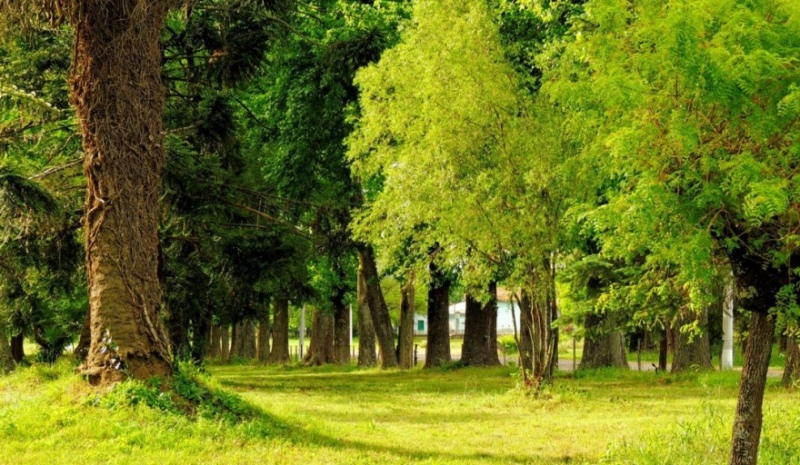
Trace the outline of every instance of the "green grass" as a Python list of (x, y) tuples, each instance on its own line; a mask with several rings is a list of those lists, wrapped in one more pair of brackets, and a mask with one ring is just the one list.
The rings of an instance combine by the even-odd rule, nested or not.
[[(515, 372), (508, 368), (445, 370), (399, 372), (332, 367), (310, 368), (293, 366), (282, 368), (248, 365), (208, 367), (212, 378), (201, 378), (203, 389), (184, 381), (173, 383), (169, 393), (161, 395), (146, 383), (126, 383), (110, 392), (89, 387), (77, 376), (68, 360), (51, 367), (34, 364), (0, 380), (0, 463), (31, 464), (87, 463), (176, 464), (467, 464), (612, 463), (651, 464), (722, 463), (726, 460), (738, 373), (691, 373), (678, 376), (657, 376), (653, 373), (601, 370), (561, 376), (537, 398), (515, 388)], [(761, 464), (800, 464), (800, 407), (796, 393), (781, 389), (773, 378), (768, 386)], [(198, 409), (183, 409), (175, 393), (199, 399)]]

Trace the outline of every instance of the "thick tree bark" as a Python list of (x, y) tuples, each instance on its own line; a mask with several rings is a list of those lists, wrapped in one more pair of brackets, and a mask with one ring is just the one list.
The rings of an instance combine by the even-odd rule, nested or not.
[(91, 346), (82, 370), (92, 383), (116, 382), (128, 376), (139, 379), (170, 375), (172, 366), (166, 334), (160, 323), (160, 289), (157, 272), (158, 208), (160, 177), (164, 159), (162, 116), (165, 94), (161, 81), (160, 35), (169, 4), (167, 0), (84, 0), (70, 18), (76, 34), (73, 67), (70, 80), (72, 101), (76, 109), (83, 139), (84, 173), (87, 180), (87, 194), (85, 208), (86, 260), (91, 318)]
[(336, 293), (331, 300), (334, 312), (334, 355), (335, 363), (341, 365), (346, 365), (350, 364), (350, 315), (349, 308), (346, 302), (346, 289), (343, 287), (338, 289)]
[[(709, 339), (707, 334), (708, 320), (708, 314), (707, 310), (703, 310), (700, 315), (683, 315), (678, 321), (676, 325), (675, 342), (675, 349), (671, 372), (676, 373), (694, 368), (701, 369), (714, 369), (711, 360)], [(682, 326), (693, 323), (697, 317), (699, 327), (702, 332), (693, 336), (681, 330)]]
[(414, 327), (415, 301), (415, 277), (412, 271), (401, 289), (400, 318), (398, 336), (397, 354), (399, 367), (403, 369), (408, 369), (414, 366), (414, 339), (413, 335)]
[(314, 313), (311, 331), (311, 340), (308, 352), (304, 355), (303, 363), (312, 366), (318, 366), (335, 363), (334, 348), (334, 319), (332, 315), (320, 310), (315, 310)]
[(11, 349), (6, 328), (0, 325), (0, 374), (6, 374), (14, 369), (15, 363), (11, 353)]
[(783, 385), (787, 387), (793, 387), (800, 379), (800, 347), (798, 344), (797, 338), (793, 336), (787, 336), (786, 341), (786, 359), (783, 377), (782, 380)]
[(375, 334), (367, 297), (368, 290), (362, 269), (359, 269), (357, 277), (357, 300), (359, 345), (358, 367), (371, 367), (377, 365), (376, 353)]
[(272, 341), (272, 345), (269, 357), (266, 363), (275, 364), (286, 364), (290, 362), (289, 349), (289, 301), (285, 298), (279, 298), (275, 300), (274, 308)]
[(380, 281), (371, 246), (364, 246), (359, 249), (360, 266), (367, 286), (367, 299), (374, 330), (377, 337), (381, 356), (381, 368), (387, 368), (397, 367), (398, 363), (394, 343), (394, 336), (389, 314), (380, 285)]
[(222, 330), (221, 326), (217, 325), (213, 325), (211, 331), (211, 342), (209, 356), (214, 359), (221, 358), (221, 346)]
[(259, 319), (258, 326), (258, 360), (265, 363), (268, 359), (270, 354), (270, 332), (269, 315), (264, 315)]
[(91, 341), (91, 324), (90, 326), (91, 318), (88, 308), (82, 327), (78, 342), (73, 352), (74, 357), (79, 361), (83, 361), (87, 357)]
[(11, 349), (12, 357), (17, 364), (22, 362), (25, 356), (24, 349), (24, 335), (21, 333), (11, 337)]
[(774, 319), (766, 313), (754, 312), (752, 314), (748, 341), (742, 373), (733, 431), (730, 465), (753, 465), (757, 463), (758, 450), (763, 420), (762, 407), (775, 327)]
[(492, 366), (500, 364), (496, 349), (496, 342), (493, 349), (492, 342), (496, 340), (497, 299), (496, 295), (497, 289), (496, 283), (489, 284), (490, 301), (483, 305), (469, 294), (466, 297), (466, 319), (461, 361), (468, 366)]
[(257, 354), (256, 341), (256, 334), (254, 322), (248, 319), (244, 319), (235, 325), (234, 330), (234, 335), (232, 352), (231, 356), (234, 357), (248, 360), (255, 359)]
[(425, 368), (434, 368), (442, 365), (451, 362), (449, 326), (449, 297), (450, 283), (445, 273), (443, 273), (435, 263), (431, 262), (429, 266), (430, 274), (430, 281), (428, 293), (428, 326)]
[(629, 368), (626, 355), (623, 333), (607, 321), (607, 317), (593, 313), (585, 316), (584, 324), (585, 334), (583, 354), (581, 360), (580, 369), (591, 369), (609, 367)]
[(229, 324), (221, 325), (221, 359), (224, 361), (229, 361), (230, 357), (230, 333), (231, 329)]

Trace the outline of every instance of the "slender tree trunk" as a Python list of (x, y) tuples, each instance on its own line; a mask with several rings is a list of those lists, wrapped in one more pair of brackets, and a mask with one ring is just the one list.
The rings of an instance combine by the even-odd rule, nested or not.
[(415, 277), (412, 271), (401, 289), (400, 319), (399, 324), (397, 354), (399, 366), (403, 369), (410, 369), (414, 364), (414, 339), (413, 335), (414, 327), (415, 303)]
[(271, 364), (286, 364), (290, 362), (289, 349), (289, 301), (285, 298), (279, 298), (275, 300), (274, 309), (272, 340), (272, 347), (267, 362)]
[[(468, 366), (488, 366), (499, 365), (499, 360), (496, 349), (496, 326), (497, 312), (496, 283), (489, 284), (490, 301), (483, 305), (468, 294), (466, 298), (466, 318), (461, 361)], [(495, 341), (494, 349), (492, 342)]]
[(11, 348), (9, 342), (7, 330), (4, 326), (0, 326), (0, 374), (6, 374), (10, 372), (14, 369), (15, 363), (11, 353)]
[(449, 297), (450, 283), (447, 277), (438, 267), (435, 263), (431, 262), (429, 268), (431, 276), (428, 293), (428, 326), (425, 368), (434, 368), (450, 362), (451, 360), (449, 329)]
[(193, 331), (192, 335), (191, 356), (193, 361), (200, 362), (205, 359), (209, 353), (210, 347), (210, 335), (212, 323), (210, 310), (207, 308), (201, 308), (192, 322)]
[(257, 354), (256, 343), (256, 334), (254, 322), (249, 319), (244, 319), (235, 325), (234, 330), (234, 336), (232, 352), (232, 357), (234, 357), (248, 360), (255, 359)]
[(381, 354), (381, 368), (390, 368), (398, 366), (394, 343), (394, 337), (389, 314), (380, 285), (380, 281), (376, 266), (373, 252), (371, 246), (364, 246), (359, 249), (360, 268), (362, 269), (367, 287), (367, 293), (368, 305), (373, 325), (378, 341)]
[(340, 287), (332, 298), (332, 304), (334, 311), (334, 355), (335, 363), (341, 365), (349, 365), (351, 356), (350, 351), (350, 315), (349, 308), (346, 302), (346, 288)]
[(360, 267), (357, 277), (357, 300), (359, 345), (358, 367), (371, 367), (377, 365), (375, 340), (376, 338), (368, 302), (367, 295), (368, 291), (366, 281), (364, 277), (363, 271)]
[(72, 101), (76, 109), (83, 141), (85, 176), (87, 180), (87, 194), (85, 207), (86, 261), (91, 319), (91, 343), (88, 356), (81, 369), (92, 383), (116, 382), (128, 376), (139, 379), (170, 375), (172, 366), (166, 334), (160, 323), (161, 296), (157, 272), (158, 221), (160, 176), (164, 160), (164, 139), (162, 120), (165, 93), (161, 83), (161, 62), (160, 35), (169, 4), (167, 0), (84, 0), (73, 12), (71, 20), (76, 34), (73, 67), (70, 79)]
[(171, 353), (177, 358), (181, 359), (187, 356), (190, 352), (189, 343), (189, 329), (188, 320), (184, 317), (183, 306), (176, 306), (176, 308), (166, 308), (167, 318), (166, 324), (171, 348)]
[(18, 364), (22, 362), (25, 356), (24, 349), (24, 337), (22, 333), (20, 333), (11, 337), (11, 350), (14, 361)]
[(258, 360), (265, 363), (268, 359), (270, 354), (270, 337), (269, 314), (263, 316), (259, 319), (258, 328)]
[(800, 347), (797, 338), (794, 336), (787, 336), (786, 341), (786, 359), (783, 377), (782, 380), (783, 385), (787, 387), (793, 387), (800, 379)]
[(627, 360), (623, 334), (615, 325), (609, 323), (606, 316), (591, 313), (585, 316), (584, 325), (584, 347), (580, 365), (580, 369), (591, 369), (609, 367), (629, 368)]
[(318, 366), (335, 363), (334, 348), (334, 319), (332, 315), (320, 310), (315, 310), (314, 313), (311, 331), (311, 340), (308, 352), (304, 355), (303, 363), (312, 366)]
[(532, 372), (533, 368), (533, 336), (532, 332), (533, 324), (532, 310), (533, 306), (531, 296), (527, 291), (523, 291), (520, 300), (520, 330), (518, 345), (520, 361), (520, 366), (528, 373)]
[(667, 368), (668, 354), (668, 336), (670, 332), (670, 326), (668, 320), (665, 324), (664, 330), (659, 344), (659, 362), (658, 369), (662, 372), (666, 372)]
[(213, 325), (211, 331), (211, 339), (210, 352), (209, 354), (211, 358), (216, 359), (221, 358), (221, 348), (222, 328), (218, 325)]
[(221, 325), (221, 359), (224, 361), (229, 361), (230, 357), (230, 344), (229, 337), (231, 329), (229, 324)]
[(733, 429), (730, 465), (753, 465), (757, 463), (758, 450), (763, 420), (762, 407), (775, 327), (774, 319), (766, 313), (753, 312), (752, 315), (748, 342), (745, 357)]
[[(671, 369), (674, 374), (691, 368), (706, 369), (713, 369), (711, 361), (709, 340), (707, 332), (708, 322), (708, 314), (707, 310), (703, 310), (700, 315), (683, 315), (678, 321), (676, 326), (675, 345), (675, 352)], [(697, 317), (701, 333), (693, 336), (681, 330), (682, 326), (693, 323)]]

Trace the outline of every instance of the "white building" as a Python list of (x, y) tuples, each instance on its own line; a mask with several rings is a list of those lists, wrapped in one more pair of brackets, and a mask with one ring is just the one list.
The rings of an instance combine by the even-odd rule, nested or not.
[[(518, 332), (520, 327), (520, 315), (518, 305), (507, 301), (498, 301), (497, 330), (497, 335), (514, 334), (515, 324)], [(451, 335), (464, 335), (466, 315), (466, 301), (449, 305), (449, 326)], [(414, 334), (418, 336), (427, 335), (428, 328), (427, 319), (427, 315), (415, 314), (415, 319)]]

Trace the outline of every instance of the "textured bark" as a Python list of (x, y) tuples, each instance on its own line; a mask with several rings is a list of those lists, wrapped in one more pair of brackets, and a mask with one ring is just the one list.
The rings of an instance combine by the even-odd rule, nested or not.
[(221, 359), (224, 361), (228, 361), (230, 358), (230, 342), (229, 338), (231, 329), (229, 325), (226, 324), (221, 326)]
[(270, 331), (269, 316), (267, 315), (260, 318), (258, 324), (258, 360), (265, 363), (268, 359), (270, 354)]
[(22, 333), (16, 335), (11, 337), (11, 349), (12, 357), (17, 364), (22, 362), (25, 356), (24, 349), (24, 337)]
[(312, 366), (318, 366), (335, 363), (334, 348), (334, 319), (332, 315), (320, 310), (315, 310), (312, 323), (311, 334), (311, 340), (308, 351), (303, 358), (303, 363)]
[(350, 363), (350, 315), (349, 308), (346, 302), (346, 289), (342, 286), (332, 298), (332, 304), (334, 311), (334, 358), (336, 364), (347, 365)]
[(380, 281), (372, 248), (364, 245), (359, 251), (360, 266), (367, 286), (367, 299), (374, 330), (377, 337), (380, 350), (382, 368), (390, 368), (398, 366), (397, 358), (394, 345), (394, 336), (389, 314), (380, 285)]
[(91, 324), (90, 326), (91, 319), (88, 308), (82, 327), (78, 342), (73, 352), (74, 357), (78, 360), (81, 361), (87, 357), (91, 341)]
[(213, 325), (211, 331), (211, 342), (210, 346), (209, 355), (211, 358), (216, 359), (221, 358), (221, 348), (222, 328), (218, 325)]
[(248, 360), (256, 358), (257, 354), (255, 325), (253, 321), (246, 319), (236, 324), (234, 328), (234, 336), (231, 357), (239, 358)]
[(800, 379), (800, 347), (796, 338), (792, 336), (786, 337), (786, 359), (784, 372), (782, 380), (783, 385), (787, 387), (793, 387)]
[(289, 349), (289, 303), (287, 298), (279, 298), (275, 300), (274, 309), (272, 339), (272, 347), (267, 362), (271, 364), (286, 364), (290, 362)]
[(757, 463), (758, 450), (763, 420), (762, 407), (775, 327), (774, 319), (766, 313), (758, 312), (753, 312), (751, 322), (748, 341), (742, 373), (732, 437), (731, 465), (753, 465)]
[(585, 335), (583, 353), (580, 364), (580, 369), (591, 369), (609, 367), (629, 368), (625, 348), (623, 333), (607, 320), (607, 316), (591, 313), (586, 316), (584, 321)]
[(4, 327), (0, 327), (0, 374), (6, 374), (14, 369), (15, 363), (11, 353), (11, 349), (6, 328)]
[(413, 336), (414, 326), (415, 304), (415, 279), (413, 271), (404, 284), (401, 289), (400, 318), (398, 336), (397, 354), (399, 367), (403, 369), (410, 369), (414, 364), (414, 340)]
[(442, 365), (451, 362), (449, 326), (449, 297), (450, 283), (447, 277), (438, 267), (435, 263), (431, 262), (429, 266), (430, 276), (430, 281), (428, 293), (428, 326), (425, 368), (434, 368)]
[[(496, 295), (497, 289), (496, 283), (491, 283), (489, 288), (490, 300), (487, 304), (483, 305), (468, 294), (466, 298), (466, 319), (461, 361), (468, 366), (492, 366), (500, 364), (496, 349), (496, 342), (497, 299)], [(495, 343), (493, 349), (493, 340)]]
[(377, 365), (376, 353), (375, 334), (367, 297), (367, 285), (363, 274), (363, 270), (359, 268), (357, 279), (357, 295), (358, 327), (359, 343), (358, 366), (363, 367), (371, 367)]
[[(709, 339), (707, 334), (708, 318), (708, 314), (705, 309), (700, 315), (683, 315), (678, 321), (676, 325), (675, 340), (675, 349), (671, 371), (676, 373), (690, 369), (714, 369), (711, 360)], [(697, 317), (699, 327), (702, 332), (690, 338), (691, 335), (681, 330), (682, 326), (693, 323)]]
[(158, 206), (160, 177), (164, 159), (164, 139), (162, 117), (165, 94), (161, 81), (160, 34), (169, 4), (167, 0), (84, 0), (70, 18), (75, 31), (74, 61), (70, 81), (71, 99), (76, 109), (83, 141), (84, 173), (87, 180), (87, 194), (85, 206), (86, 263), (91, 321), (91, 341), (89, 353), (82, 369), (92, 383), (116, 382), (128, 376), (139, 379), (170, 375), (172, 366), (166, 333), (160, 323), (160, 289), (157, 272)]

